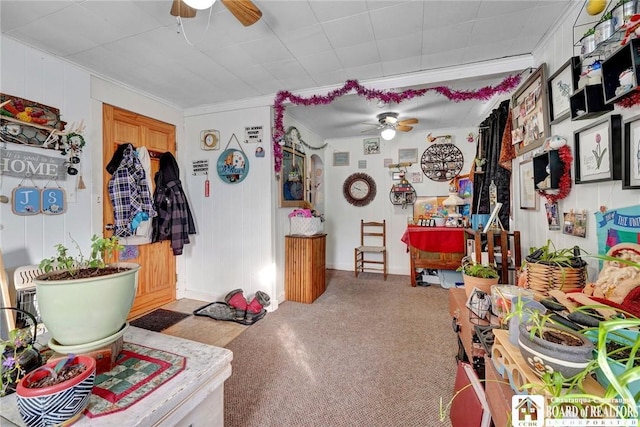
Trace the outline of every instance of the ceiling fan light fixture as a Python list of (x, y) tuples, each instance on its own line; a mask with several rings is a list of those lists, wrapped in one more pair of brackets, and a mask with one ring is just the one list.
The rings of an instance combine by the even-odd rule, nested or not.
[(210, 8), (214, 4), (216, 0), (183, 0), (187, 5), (195, 9), (200, 10), (204, 10)]
[(396, 130), (392, 127), (387, 127), (382, 130), (380, 134), (383, 139), (388, 141), (393, 139), (394, 138), (396, 134)]

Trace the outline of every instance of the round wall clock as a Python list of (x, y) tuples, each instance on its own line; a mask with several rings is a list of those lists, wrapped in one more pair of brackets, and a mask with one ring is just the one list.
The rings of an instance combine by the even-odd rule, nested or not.
[(376, 185), (374, 179), (370, 176), (364, 173), (354, 173), (346, 179), (343, 185), (343, 194), (346, 200), (351, 204), (355, 206), (366, 206), (376, 197)]
[(201, 132), (201, 149), (206, 150), (216, 150), (220, 148), (219, 144), (220, 138), (219, 131), (215, 130), (207, 130)]
[(464, 162), (463, 154), (454, 144), (448, 143), (435, 143), (427, 148), (424, 152), (421, 158), (421, 167), (424, 174), (429, 178), (435, 181), (449, 181), (458, 175), (462, 169)]

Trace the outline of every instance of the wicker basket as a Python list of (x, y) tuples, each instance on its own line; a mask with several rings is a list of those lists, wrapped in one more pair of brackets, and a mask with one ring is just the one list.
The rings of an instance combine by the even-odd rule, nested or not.
[(561, 290), (566, 293), (583, 289), (586, 283), (587, 275), (586, 266), (577, 268), (539, 262), (537, 263), (528, 263), (526, 269), (527, 285), (526, 287), (534, 292), (536, 299), (542, 299), (548, 296), (548, 291), (556, 289)]

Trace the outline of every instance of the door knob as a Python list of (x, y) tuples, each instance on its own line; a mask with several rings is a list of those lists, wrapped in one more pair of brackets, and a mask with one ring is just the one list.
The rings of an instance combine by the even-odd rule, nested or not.
[(115, 228), (114, 224), (110, 223), (106, 224), (105, 225), (105, 230), (109, 231), (113, 231)]

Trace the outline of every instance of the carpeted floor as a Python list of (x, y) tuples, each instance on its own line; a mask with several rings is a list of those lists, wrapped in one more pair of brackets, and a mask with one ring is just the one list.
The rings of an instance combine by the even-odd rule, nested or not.
[(457, 346), (448, 311), (447, 291), (437, 286), (411, 288), (407, 276), (390, 276), (385, 283), (379, 274), (365, 274), (355, 279), (352, 272), (327, 270), (327, 291), (312, 304), (285, 302), (278, 309), (247, 329), (227, 346), (234, 354), (232, 375), (225, 383), (225, 427), (305, 426), (340, 427), (448, 426), (451, 422), (439, 420), (440, 398), (445, 404), (451, 399), (456, 367), (455, 357)]

